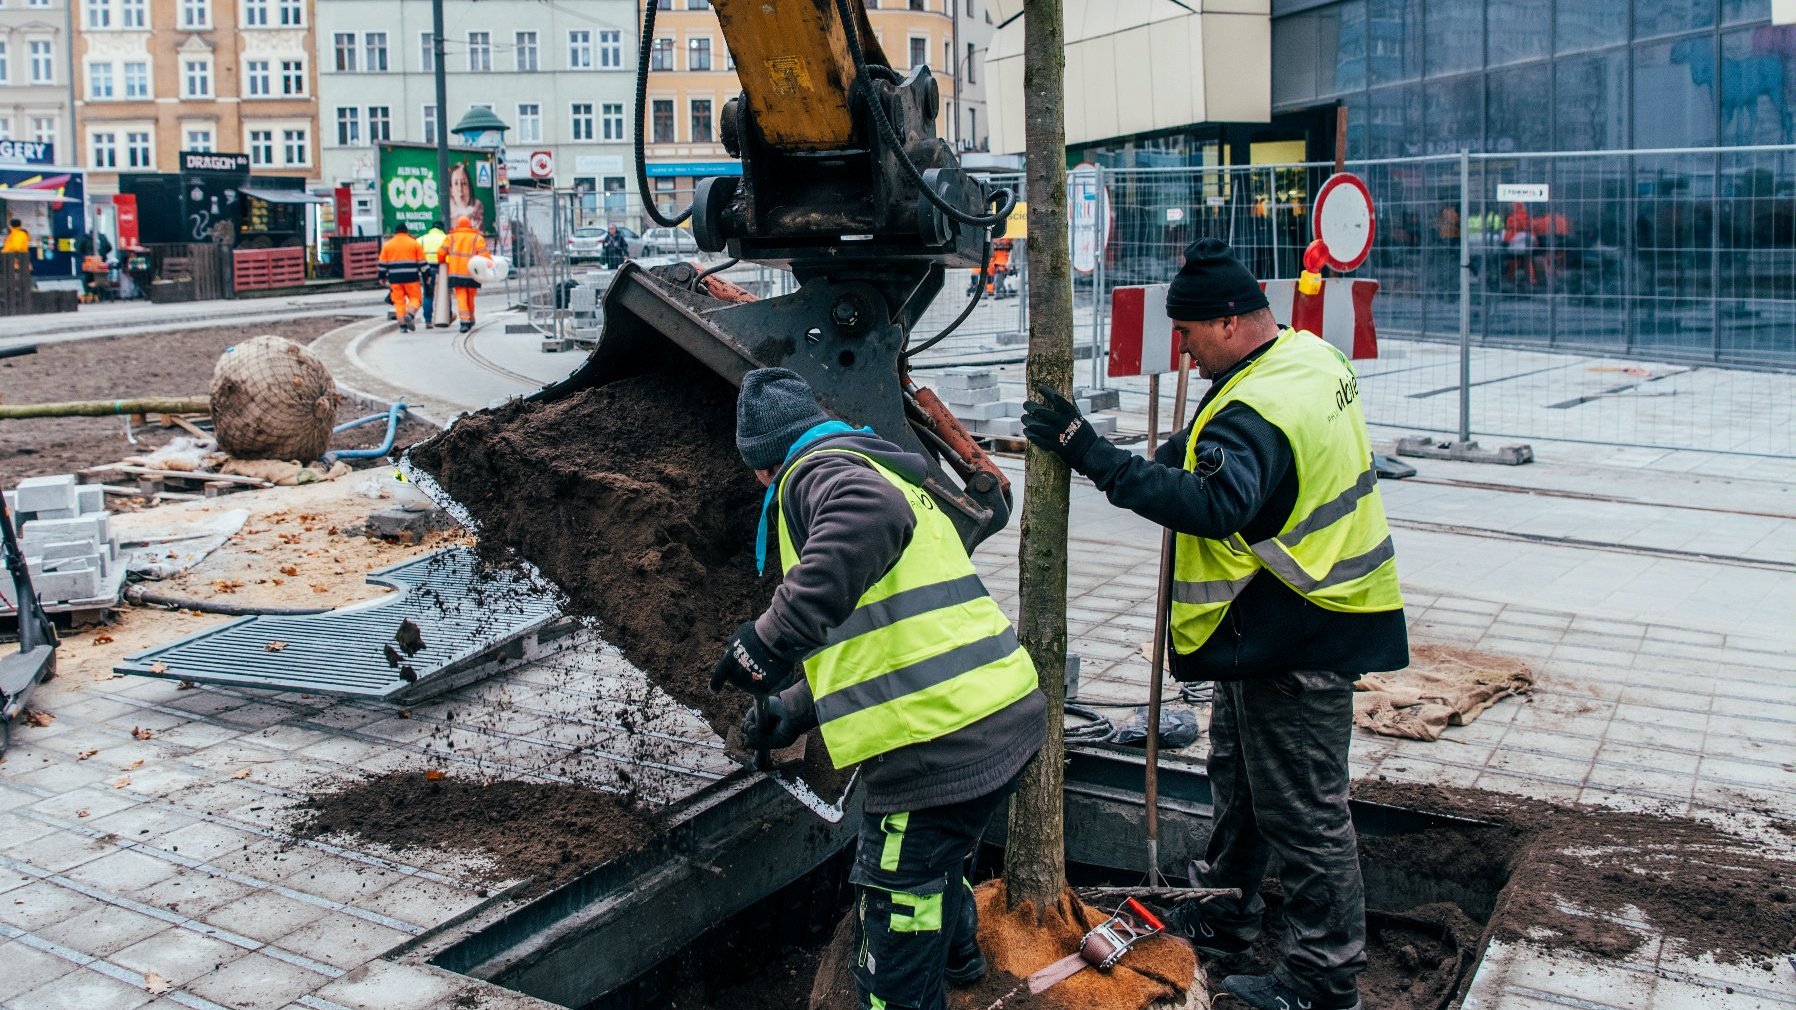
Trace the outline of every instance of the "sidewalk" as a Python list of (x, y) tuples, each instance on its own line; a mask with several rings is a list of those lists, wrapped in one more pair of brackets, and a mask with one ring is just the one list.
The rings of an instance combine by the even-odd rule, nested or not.
[(384, 289), (362, 289), (253, 298), (158, 304), (142, 301), (106, 302), (80, 305), (78, 312), (22, 316), (0, 317), (0, 349), (15, 343), (40, 343), (226, 324), (260, 318), (280, 319), (326, 315), (384, 315), (387, 310)]

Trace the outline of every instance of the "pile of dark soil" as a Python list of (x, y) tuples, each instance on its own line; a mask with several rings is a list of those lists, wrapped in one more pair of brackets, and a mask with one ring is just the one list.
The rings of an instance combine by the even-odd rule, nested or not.
[(452, 850), (485, 856), (491, 860), (490, 880), (529, 879), (528, 894), (539, 893), (642, 845), (655, 831), (649, 818), (610, 795), (575, 785), (516, 781), (483, 782), (447, 776), (434, 778), (422, 771), (394, 771), (309, 796), (293, 832), (302, 837), (344, 834), (397, 849), (420, 847)]
[[(205, 396), (218, 355), (231, 345), (260, 334), (276, 334), (304, 344), (356, 317), (326, 316), (280, 321), (258, 321), (232, 326), (42, 343), (35, 355), (0, 360), (0, 397), (10, 404), (144, 396)], [(11, 481), (30, 476), (65, 473), (116, 460), (186, 433), (180, 429), (136, 429), (142, 446), (134, 447), (126, 440), (122, 420), (113, 417), (10, 420), (0, 423), (0, 468)], [(358, 428), (332, 439), (334, 448), (376, 447), (384, 433), (384, 423)], [(398, 445), (429, 435), (435, 427), (409, 420), (402, 423)], [(371, 413), (366, 406), (346, 402), (339, 411), (338, 423)]]
[(526, 559), (565, 594), (567, 611), (594, 619), (608, 641), (677, 700), (697, 708), (720, 735), (734, 726), (749, 702), (742, 692), (711, 693), (708, 673), (735, 627), (766, 607), (776, 581), (756, 576), (752, 545), (763, 491), (734, 449), (734, 389), (700, 369), (676, 375), (656, 372), (597, 387), (550, 404), (516, 401), (466, 416), (440, 436), (411, 449), (411, 459), (468, 509), (480, 525), (480, 552), (491, 562)]
[[(1508, 880), (1490, 923), (1493, 937), (1575, 949), (1608, 960), (1634, 953), (1648, 938), (1613, 918), (1647, 922), (1685, 956), (1713, 955), (1718, 961), (1774, 969), (1779, 957), (1796, 948), (1796, 865), (1787, 842), (1773, 847), (1685, 817), (1557, 805), (1483, 791), (1370, 781), (1355, 789), (1360, 798), (1493, 822), (1513, 841), (1507, 852)], [(1493, 835), (1487, 828), (1460, 831), (1458, 845), (1443, 836), (1431, 845), (1444, 859), (1471, 866), (1488, 857)], [(1426, 846), (1416, 845), (1408, 858), (1422, 858)]]

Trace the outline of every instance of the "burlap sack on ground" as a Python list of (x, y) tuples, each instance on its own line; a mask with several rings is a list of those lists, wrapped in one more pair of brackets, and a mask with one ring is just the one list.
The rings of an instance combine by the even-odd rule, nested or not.
[(1536, 680), (1531, 669), (1519, 660), (1452, 646), (1422, 645), (1413, 647), (1411, 665), (1402, 671), (1368, 674), (1355, 683), (1354, 725), (1382, 735), (1427, 741), (1437, 740), (1448, 725), (1465, 725), (1503, 697), (1530, 692)]
[(305, 347), (282, 337), (264, 334), (233, 346), (223, 354), (216, 365), (210, 392), (210, 407), (219, 448), (237, 459), (316, 460), (328, 447), (338, 402), (335, 384), (326, 366)]
[[(1136, 945), (1108, 973), (1087, 968), (1040, 994), (1031, 995), (1025, 987), (1003, 999), (1000, 1010), (1139, 1010), (1176, 1005), (1192, 1010), (1209, 1010), (1209, 1003), (1194, 952), (1184, 940), (1159, 935)], [(1069, 891), (1038, 927), (1031, 904), (1007, 912), (1003, 881), (994, 879), (974, 889), (980, 923), (980, 943), (994, 976), (1000, 972), (1021, 980), (1076, 950), (1082, 936), (1110, 914), (1078, 901)], [(820, 965), (809, 1006), (811, 1010), (853, 1010), (856, 998), (850, 963), (853, 946), (852, 917), (845, 917)], [(949, 988), (949, 1010), (986, 1010), (1004, 993), (987, 984), (967, 989)]]
[(220, 466), (218, 472), (225, 474), (259, 478), (268, 481), (277, 486), (291, 486), (332, 480), (352, 472), (349, 464), (339, 460), (326, 467), (321, 463), (308, 467), (295, 460), (240, 460), (232, 459)]

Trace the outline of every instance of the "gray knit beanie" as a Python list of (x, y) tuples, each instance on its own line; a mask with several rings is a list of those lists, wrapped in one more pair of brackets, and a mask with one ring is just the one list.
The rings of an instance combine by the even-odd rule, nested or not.
[(737, 405), (737, 448), (746, 464), (753, 469), (771, 469), (780, 465), (799, 436), (812, 427), (830, 419), (818, 406), (814, 393), (804, 378), (794, 371), (783, 368), (765, 368), (751, 371), (744, 376)]

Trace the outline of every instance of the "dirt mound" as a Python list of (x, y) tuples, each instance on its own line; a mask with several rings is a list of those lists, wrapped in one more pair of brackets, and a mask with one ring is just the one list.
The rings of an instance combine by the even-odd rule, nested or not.
[(538, 893), (642, 845), (654, 831), (651, 820), (610, 795), (575, 785), (516, 781), (483, 782), (453, 777), (430, 778), (422, 771), (394, 771), (309, 796), (293, 832), (303, 837), (348, 834), (398, 850), (416, 847), (452, 850), (489, 857), (492, 881), (530, 878), (529, 893)]
[(491, 562), (526, 559), (565, 594), (568, 612), (593, 619), (607, 640), (674, 698), (699, 710), (718, 734), (727, 735), (749, 703), (743, 692), (711, 693), (708, 672), (734, 628), (766, 607), (777, 580), (756, 576), (753, 547), (763, 491), (734, 449), (734, 389), (705, 371), (652, 373), (593, 388), (550, 404), (514, 402), (465, 416), (443, 435), (412, 448), (411, 459), (468, 509), (480, 525), (480, 552)]

